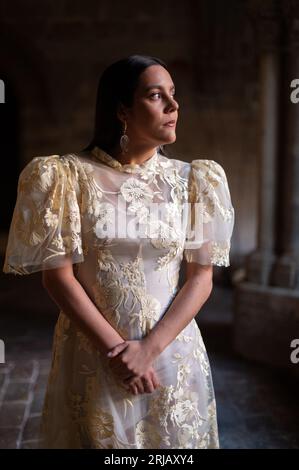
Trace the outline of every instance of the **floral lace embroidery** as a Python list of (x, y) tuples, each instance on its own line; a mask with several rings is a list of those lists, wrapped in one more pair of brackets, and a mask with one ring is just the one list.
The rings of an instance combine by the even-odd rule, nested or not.
[[(25, 169), (19, 182), (20, 200), (13, 223), (19, 249), (13, 243), (8, 247), (6, 267), (7, 271), (25, 274), (41, 268), (59, 265), (59, 260), (68, 255), (74, 264), (83, 262), (85, 257), (94, 260), (94, 275), (88, 287), (99, 310), (124, 339), (139, 339), (148, 333), (163, 315), (166, 301), (170, 304), (178, 287), (180, 261), (184, 251), (187, 260), (201, 262), (204, 252), (208, 263), (226, 266), (229, 262), (230, 236), (234, 213), (230, 203), (228, 187), (224, 171), (216, 162), (207, 160), (194, 160), (190, 166), (189, 180), (180, 170), (187, 167), (156, 154), (143, 165), (118, 166), (107, 157), (106, 163), (123, 173), (118, 192), (126, 203), (128, 213), (144, 226), (149, 243), (136, 243), (136, 254), (130, 257), (118, 256), (119, 238), (107, 236), (106, 229), (113, 224), (114, 210), (108, 191), (97, 183), (93, 165), (73, 155), (62, 156), (36, 157)], [(67, 442), (77, 448), (206, 448), (219, 446), (216, 419), (216, 409), (207, 354), (195, 319), (183, 330), (161, 356), (157, 364), (163, 372), (173, 371), (170, 382), (165, 379), (165, 383), (146, 399), (146, 410), (141, 418), (136, 420), (135, 413), (142, 408), (139, 397), (133, 397), (108, 374), (105, 360), (85, 335), (61, 311), (55, 330), (52, 365), (43, 413), (45, 433), (51, 433), (51, 410), (55, 404), (55, 386), (64, 389), (65, 380), (71, 380), (67, 387), (68, 392), (61, 400), (61, 409), (65, 415), (64, 425), (57, 436), (51, 436), (52, 442)], [(175, 221), (181, 216), (184, 202), (202, 202), (206, 243), (199, 249), (185, 249), (185, 233), (176, 229)], [(152, 272), (158, 289), (161, 281), (165, 283), (163, 305), (158, 293), (149, 291), (145, 262), (142, 252), (144, 246), (154, 259)], [(165, 219), (154, 218), (148, 209), (153, 202), (165, 202)], [(118, 416), (131, 425), (124, 439), (117, 425)], [(70, 360), (74, 371), (64, 367)], [(110, 393), (113, 400), (113, 407), (110, 401)]]
[[(143, 269), (143, 261), (141, 257), (136, 257), (136, 259), (127, 263), (117, 263), (109, 250), (101, 251), (99, 262), (100, 269), (97, 277), (97, 281), (93, 288), (96, 302), (100, 310), (118, 331), (121, 331), (125, 338), (129, 337), (129, 327), (136, 325), (135, 333), (136, 339), (145, 336), (158, 320), (161, 312), (161, 305), (158, 299), (147, 293), (146, 286), (145, 277)], [(129, 323), (121, 319), (120, 310), (125, 307), (128, 313)], [(117, 271), (117, 276), (113, 273)]]

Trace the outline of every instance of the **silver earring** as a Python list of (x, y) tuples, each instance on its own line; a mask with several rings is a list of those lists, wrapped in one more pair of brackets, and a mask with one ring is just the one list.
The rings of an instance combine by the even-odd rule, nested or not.
[(123, 132), (123, 134), (120, 139), (120, 146), (122, 150), (122, 154), (128, 152), (129, 137), (128, 136), (126, 133), (127, 127), (126, 120), (125, 122), (125, 126)]
[(158, 150), (158, 151), (162, 153), (163, 151), (163, 145), (159, 145)]

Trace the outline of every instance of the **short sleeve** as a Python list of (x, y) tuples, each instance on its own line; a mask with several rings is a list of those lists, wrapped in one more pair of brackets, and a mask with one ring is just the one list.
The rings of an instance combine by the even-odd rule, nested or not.
[(184, 257), (187, 262), (195, 262), (204, 265), (230, 266), (230, 261), (229, 256), (235, 216), (234, 209), (232, 205), (231, 198), (226, 175), (224, 170), (221, 165), (212, 160), (204, 160), (200, 159), (191, 161), (188, 196), (188, 223), (184, 248)]
[(23, 275), (46, 269), (51, 269), (64, 266), (70, 259), (73, 264), (82, 262), (84, 258), (82, 250), (81, 229), (81, 218), (78, 200), (78, 187), (74, 173), (66, 158), (58, 155), (34, 157), (25, 167), (20, 174), (18, 182), (17, 197), (8, 236), (3, 272)]

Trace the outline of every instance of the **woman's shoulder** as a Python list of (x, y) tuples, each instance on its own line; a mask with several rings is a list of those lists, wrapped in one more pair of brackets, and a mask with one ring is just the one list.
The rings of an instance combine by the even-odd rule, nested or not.
[(158, 154), (160, 155), (160, 160), (166, 162), (170, 162), (175, 165), (180, 166), (187, 166), (195, 168), (207, 168), (212, 169), (217, 168), (217, 169), (221, 168), (221, 165), (217, 162), (211, 159), (202, 158), (198, 158), (190, 160), (185, 160), (180, 158), (176, 156), (171, 156), (169, 157), (162, 154)]
[(33, 157), (25, 166), (20, 173), (18, 183), (20, 190), (33, 192), (35, 189), (44, 192), (53, 191), (56, 186), (61, 188), (61, 185), (65, 184), (69, 187), (74, 187), (78, 190), (77, 186), (81, 179), (80, 176), (85, 172), (77, 156), (71, 153), (67, 153), (65, 154), (61, 154), (41, 155)]
[(196, 159), (192, 160), (191, 165), (192, 169), (199, 171), (206, 175), (209, 174), (209, 175), (214, 174), (220, 176), (225, 177), (225, 171), (222, 165), (218, 162), (214, 160), (210, 159)]
[(163, 155), (161, 155), (160, 160), (166, 167), (170, 165), (177, 168), (181, 172), (183, 172), (187, 175), (191, 173), (193, 176), (202, 177), (212, 177), (213, 175), (218, 178), (226, 178), (225, 170), (222, 165), (214, 160), (210, 159), (202, 158), (198, 158), (188, 161), (175, 157), (170, 158)]
[(20, 174), (21, 177), (27, 177), (39, 174), (49, 173), (53, 173), (65, 170), (66, 169), (72, 169), (76, 170), (81, 165), (80, 158), (76, 154), (72, 153), (66, 153), (64, 154), (59, 154), (41, 155), (35, 156), (25, 165)]
[(46, 179), (49, 180), (50, 178), (53, 179), (54, 174), (58, 172), (60, 167), (60, 155), (54, 154), (52, 155), (41, 155), (33, 157), (28, 163), (24, 166), (19, 175), (19, 185), (23, 185), (25, 187), (27, 184), (32, 185)]

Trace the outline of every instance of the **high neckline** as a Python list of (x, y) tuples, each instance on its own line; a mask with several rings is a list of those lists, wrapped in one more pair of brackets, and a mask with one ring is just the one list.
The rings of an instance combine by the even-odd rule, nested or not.
[(123, 164), (116, 159), (111, 155), (104, 151), (102, 148), (96, 146), (90, 151), (97, 159), (111, 167), (122, 172), (133, 173), (137, 173), (141, 172), (145, 170), (154, 170), (156, 166), (158, 158), (158, 153), (156, 149), (153, 155), (149, 158), (140, 164), (136, 163), (131, 163)]

